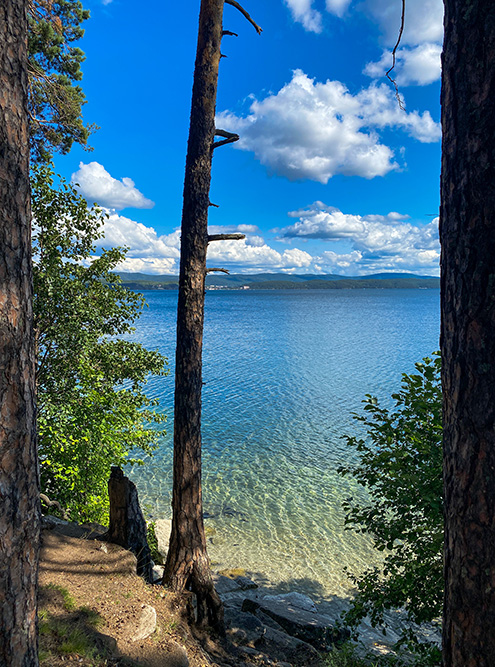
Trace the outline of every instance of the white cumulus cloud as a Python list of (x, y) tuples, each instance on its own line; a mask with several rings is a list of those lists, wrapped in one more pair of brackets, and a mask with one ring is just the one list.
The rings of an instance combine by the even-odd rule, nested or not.
[(327, 11), (339, 17), (342, 17), (349, 6), (352, 0), (326, 0), (326, 7)]
[(128, 251), (124, 261), (118, 266), (117, 270), (127, 272), (140, 272), (149, 274), (178, 273), (180, 250), (180, 231), (176, 230), (166, 235), (158, 235), (155, 229), (116, 213), (115, 211), (107, 210), (108, 217), (104, 224), (104, 237), (99, 242), (100, 247), (108, 249), (112, 247), (123, 246), (127, 247)]
[[(401, 40), (402, 46), (415, 46), (425, 43), (434, 43), (441, 44), (443, 36), (443, 0), (415, 0), (406, 3), (406, 10), (404, 28)], [(391, 47), (396, 43), (401, 23), (402, 3), (398, 0), (365, 0), (361, 2), (349, 0), (325, 0), (326, 11), (338, 17), (343, 17), (348, 10), (359, 12), (364, 11), (373, 22), (377, 23), (382, 33), (385, 44)], [(315, 0), (284, 0), (290, 9), (294, 21), (301, 23), (306, 30), (318, 33), (322, 31), (322, 13), (314, 8)]]
[[(415, 0), (406, 4), (404, 30), (401, 41), (402, 45), (416, 46), (425, 42), (434, 42), (441, 43), (443, 38), (443, 0)], [(393, 46), (397, 40), (401, 21), (402, 3), (397, 0), (365, 0), (364, 6), (365, 10), (378, 24), (383, 32), (386, 45)]]
[[(322, 13), (314, 8), (314, 0), (284, 0), (291, 12), (294, 21), (301, 24), (307, 32), (322, 33)], [(328, 12), (341, 18), (345, 13), (352, 0), (325, 0), (325, 7)]]
[(256, 272), (267, 270), (303, 269), (311, 266), (313, 258), (309, 253), (295, 248), (284, 250), (282, 254), (265, 243), (253, 245), (246, 239), (241, 241), (223, 241), (212, 243), (208, 249), (208, 264), (212, 263), (234, 271), (247, 272), (251, 271)]
[(363, 216), (358, 215), (346, 214), (334, 207), (327, 206), (323, 202), (317, 201), (310, 207), (290, 212), (288, 217), (298, 218), (297, 222), (279, 231), (282, 238), (296, 238), (334, 240), (349, 238), (354, 239), (362, 237), (367, 234), (367, 230), (372, 226), (390, 229), (409, 217), (396, 212), (392, 212), (385, 216), (376, 214)]
[(426, 224), (415, 225), (407, 221), (408, 216), (393, 212), (386, 215), (359, 215), (347, 214), (334, 207), (327, 206), (321, 202), (315, 202), (312, 206), (290, 213), (291, 217), (298, 218), (295, 223), (278, 231), (281, 239), (292, 240), (313, 239), (335, 242), (345, 242), (345, 250), (342, 254), (331, 250), (322, 252), (315, 260), (325, 270), (340, 268), (348, 274), (381, 271), (409, 271), (438, 273), (440, 250), (438, 235), (438, 217)]
[(102, 244), (106, 247), (125, 246), (129, 247), (127, 257), (158, 257), (179, 258), (180, 235), (178, 230), (168, 235), (159, 236), (152, 227), (148, 227), (127, 217), (121, 216), (116, 213), (109, 212), (109, 216), (104, 225), (104, 240)]
[[(439, 261), (438, 218), (424, 225), (415, 225), (408, 221), (408, 216), (395, 212), (384, 215), (359, 215), (347, 214), (322, 202), (315, 202), (312, 206), (289, 213), (295, 222), (279, 231), (279, 241), (290, 243), (290, 247), (274, 248), (259, 234), (256, 225), (241, 225), (219, 226), (209, 228), (217, 234), (243, 230), (247, 237), (240, 241), (214, 241), (208, 246), (207, 266), (222, 267), (237, 273), (255, 272), (316, 273), (339, 273), (345, 275), (363, 275), (380, 271), (409, 271), (425, 274), (437, 274)], [(169, 234), (159, 235), (155, 229), (109, 210), (109, 216), (104, 225), (104, 238), (100, 243), (101, 247), (127, 246), (129, 250), (125, 259), (117, 269), (121, 271), (151, 274), (179, 274), (180, 230), (176, 229)], [(304, 244), (307, 249), (302, 249), (294, 244)], [(324, 250), (325, 242), (331, 244), (328, 250)]]
[(314, 9), (312, 0), (284, 0), (290, 9), (294, 20), (295, 21), (302, 24), (307, 31), (316, 33), (320, 33), (322, 29), (322, 18), (321, 13)]
[(119, 210), (128, 207), (145, 209), (154, 207), (154, 202), (144, 196), (135, 186), (134, 182), (128, 176), (118, 180), (111, 176), (99, 162), (93, 162), (86, 164), (80, 162), (78, 171), (72, 174), (72, 181), (78, 185), (78, 191), (91, 203), (96, 202), (98, 205)]
[[(414, 0), (414, 2), (406, 2), (404, 29), (397, 55), (397, 61), (393, 76), (399, 85), (427, 85), (439, 79), (441, 71), (440, 57), (443, 37), (443, 0)], [(374, 78), (382, 77), (392, 64), (391, 48), (396, 44), (401, 23), (401, 3), (396, 0), (365, 0), (363, 6), (365, 11), (379, 26), (383, 34), (383, 40), (389, 48), (384, 51), (379, 61), (367, 63), (363, 73)]]
[[(176, 229), (170, 234), (158, 235), (155, 229), (108, 210), (109, 216), (104, 225), (104, 238), (100, 242), (101, 247), (127, 246), (129, 248), (125, 260), (116, 268), (120, 271), (153, 274), (169, 273), (178, 274), (180, 253), (180, 230)], [(208, 266), (219, 266), (239, 272), (256, 272), (268, 270), (277, 271), (290, 271), (305, 270), (312, 265), (312, 256), (306, 252), (293, 247), (280, 252), (270, 247), (260, 235), (255, 233), (259, 231), (257, 225), (210, 226), (209, 231), (213, 233), (241, 232), (246, 234), (246, 238), (240, 241), (217, 241), (210, 244), (208, 250)]]
[(208, 229), (209, 233), (237, 233), (252, 234), (257, 233), (261, 230), (255, 225), (243, 224), (237, 225), (208, 225)]
[[(438, 80), (440, 73), (440, 55), (443, 36), (443, 0), (415, 0), (406, 2), (404, 29), (401, 38), (401, 48), (398, 53), (397, 72), (397, 82), (401, 85), (426, 85)], [(402, 5), (400, 0), (365, 0), (361, 2), (349, 0), (325, 0), (325, 7), (328, 12), (338, 17), (344, 17), (349, 11), (363, 12), (380, 28), (384, 43), (388, 48), (378, 62), (369, 62), (365, 69), (365, 73), (375, 78), (382, 77), (392, 64), (391, 49), (396, 43), (400, 29)], [(323, 14), (315, 8), (315, 0), (285, 0), (291, 11), (294, 21), (300, 23), (308, 31), (318, 33), (323, 31)]]
[[(441, 54), (442, 48), (440, 44), (430, 43), (425, 43), (412, 48), (399, 49), (396, 55), (396, 65), (391, 75), (401, 86), (414, 85), (427, 85), (441, 78)], [(379, 61), (368, 63), (364, 69), (364, 73), (374, 79), (383, 77), (392, 65), (393, 60), (391, 51), (385, 50)]]
[(218, 115), (219, 122), (229, 130), (238, 132), (242, 138), (234, 146), (239, 149), (253, 151), (257, 159), (275, 173), (293, 180), (310, 179), (326, 184), (335, 174), (355, 175), (367, 178), (382, 176), (397, 168), (393, 150), (381, 142), (377, 130), (387, 127), (398, 128), (422, 142), (439, 141), (441, 134), (439, 124), (435, 123), (427, 110), (422, 115), (417, 111), (407, 113), (399, 109), (393, 91), (386, 85), (371, 85), (354, 95), (339, 81), (316, 82), (300, 70), (295, 70), (290, 82), (277, 93), (252, 102), (248, 115), (241, 117), (226, 110)]

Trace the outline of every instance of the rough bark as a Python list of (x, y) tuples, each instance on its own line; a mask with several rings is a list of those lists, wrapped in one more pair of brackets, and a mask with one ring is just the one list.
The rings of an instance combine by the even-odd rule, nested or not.
[(495, 316), (495, 3), (478, 0), (445, 0), (445, 39), (443, 59), (442, 100), (443, 147), (441, 184), (442, 302), (442, 331), (441, 336), (444, 401), (445, 558), (445, 598), (443, 635), (443, 663), (445, 667), (492, 667), (495, 663)]
[(150, 549), (147, 540), (147, 526), (139, 503), (138, 494), (135, 484), (127, 478), (119, 467), (112, 467), (111, 474), (108, 485), (110, 510), (109, 530), (105, 537), (110, 541), (132, 551), (137, 559), (137, 574), (141, 576), (149, 583), (153, 582), (152, 562)]
[(23, 0), (9, 0), (0, 4), (0, 509), (0, 666), (7, 667), (19, 666), (32, 667), (38, 665), (36, 627), (36, 595), (40, 522), (35, 413), (35, 379), (31, 268), (29, 158), (27, 110), (27, 2)]
[(182, 220), (177, 332), (174, 425), (174, 477), (172, 530), (163, 583), (178, 592), (190, 589), (197, 597), (197, 624), (207, 624), (218, 631), (223, 631), (223, 609), (212, 580), (204, 530), (201, 485), (201, 417), (202, 353), (206, 259), (208, 240), (207, 226), (211, 175), (212, 147), (215, 134), (215, 112), (224, 0), (202, 0), (201, 4), (186, 166)]

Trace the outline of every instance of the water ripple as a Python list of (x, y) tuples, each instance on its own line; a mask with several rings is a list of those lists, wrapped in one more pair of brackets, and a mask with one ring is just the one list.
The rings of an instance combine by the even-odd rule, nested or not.
[[(366, 537), (343, 530), (342, 499), (362, 493), (352, 480), (340, 478), (335, 472), (337, 465), (352, 458), (341, 437), (355, 430), (350, 414), (359, 409), (365, 393), (373, 393), (386, 402), (399, 385), (401, 373), (413, 370), (414, 362), (438, 348), (439, 300), (438, 290), (344, 290), (313, 292), (235, 291), (207, 293), (204, 346), (203, 438), (204, 498), (211, 560), (221, 567), (242, 567), (278, 583), (299, 579), (325, 594), (343, 594), (349, 586), (343, 567), (358, 571), (378, 558)], [(173, 375), (151, 380), (148, 394), (159, 399), (170, 420), (158, 454), (146, 466), (133, 472), (142, 499), (156, 517), (169, 517), (172, 481), (172, 439)], [(166, 354), (172, 364), (174, 356), (176, 293), (146, 293), (150, 306), (138, 324), (135, 339)]]

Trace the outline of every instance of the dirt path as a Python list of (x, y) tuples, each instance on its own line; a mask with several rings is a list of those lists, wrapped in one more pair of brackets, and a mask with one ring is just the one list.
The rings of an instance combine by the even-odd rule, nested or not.
[[(43, 667), (55, 667), (72, 662), (93, 667), (102, 667), (106, 665), (144, 665), (151, 667), (209, 667), (215, 664), (194, 639), (179, 612), (177, 601), (160, 586), (149, 586), (135, 574), (136, 560), (131, 553), (117, 546), (96, 540), (80, 538), (84, 531), (74, 525), (43, 531), (43, 537), (40, 570), (40, 657)], [(146, 639), (136, 639), (140, 622), (146, 615), (153, 621), (151, 607), (156, 611), (156, 629)]]

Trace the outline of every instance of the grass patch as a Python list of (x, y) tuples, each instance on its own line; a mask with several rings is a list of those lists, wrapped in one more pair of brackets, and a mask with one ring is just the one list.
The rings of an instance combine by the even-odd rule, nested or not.
[(94, 610), (88, 607), (84, 606), (79, 608), (78, 613), (88, 625), (95, 629), (102, 625), (104, 620), (100, 614)]
[(76, 606), (74, 599), (68, 590), (61, 586), (53, 584), (49, 584), (43, 587), (47, 591), (57, 591), (61, 596), (63, 600), (63, 606), (66, 611), (73, 611)]
[(94, 667), (102, 667), (108, 663), (106, 659), (109, 655), (109, 647), (103, 643), (102, 636), (95, 629), (103, 623), (102, 617), (95, 611), (85, 606), (77, 608), (74, 599), (68, 591), (61, 586), (51, 584), (42, 588), (38, 617), (39, 621), (38, 629), (39, 633), (39, 661), (41, 666), (49, 667), (59, 660), (69, 657), (80, 659), (84, 665), (90, 665)]
[(77, 627), (70, 630), (66, 633), (66, 638), (61, 643), (59, 647), (59, 651), (61, 654), (70, 655), (75, 654), (81, 657), (91, 658), (95, 657), (97, 651), (90, 637), (85, 633), (83, 629)]
[(91, 627), (86, 625), (81, 618), (65, 619), (61, 620), (50, 616), (39, 623), (39, 631), (40, 645), (39, 658), (42, 665), (44, 661), (49, 662), (53, 656), (66, 656), (71, 655), (87, 659), (104, 658), (107, 652), (99, 650), (95, 644), (95, 637)]

